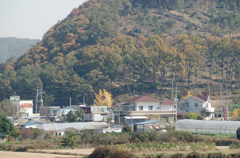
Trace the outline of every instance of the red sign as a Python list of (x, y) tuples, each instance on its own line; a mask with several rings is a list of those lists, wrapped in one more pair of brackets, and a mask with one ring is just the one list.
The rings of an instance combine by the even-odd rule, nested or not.
[(31, 107), (31, 103), (22, 103), (21, 106), (21, 108), (30, 108)]
[(224, 109), (224, 121), (228, 120), (227, 119), (227, 107), (225, 105), (223, 111)]

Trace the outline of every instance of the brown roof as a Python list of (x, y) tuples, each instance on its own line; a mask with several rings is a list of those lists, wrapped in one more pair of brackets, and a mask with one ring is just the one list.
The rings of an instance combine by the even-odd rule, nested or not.
[(146, 96), (141, 96), (131, 99), (125, 101), (126, 103), (135, 102), (162, 102), (160, 100), (156, 99)]
[(208, 100), (208, 96), (191, 96), (201, 101), (206, 102)]
[(174, 105), (174, 101), (169, 99), (170, 100), (161, 100), (161, 105)]

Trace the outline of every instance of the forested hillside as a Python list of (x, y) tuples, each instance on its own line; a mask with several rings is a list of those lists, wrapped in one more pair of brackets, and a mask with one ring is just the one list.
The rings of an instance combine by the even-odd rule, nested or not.
[(208, 90), (208, 79), (211, 84), (211, 95), (219, 95), (219, 84), (230, 87), (232, 93), (237, 94), (240, 88), (239, 80), (240, 74), (239, 66), (240, 54), (240, 42), (238, 38), (240, 29), (240, 3), (236, 0), (225, 1), (221, 0), (150, 0), (90, 0), (72, 10), (68, 17), (50, 28), (41, 41), (30, 49), (15, 62), (9, 62), (1, 65), (0, 92), (1, 100), (15, 92), (24, 99), (33, 99), (36, 94), (36, 87), (42, 87), (44, 94), (44, 105), (68, 105), (70, 96), (73, 104), (79, 104), (84, 96), (88, 104), (93, 103), (94, 94), (100, 89), (106, 89), (112, 92), (115, 102), (122, 99), (123, 95), (146, 94), (155, 96), (161, 99), (171, 98), (171, 83), (178, 84), (179, 89), (178, 97), (185, 95), (187, 90), (197, 94)]
[(22, 55), (23, 55), (25, 51), (33, 46), (38, 42), (40, 42), (40, 40), (30, 39), (26, 39), (14, 38), (10, 37), (8, 38), (0, 38), (0, 53), (1, 57), (0, 59), (0, 63), (6, 62), (8, 59), (13, 58), (11, 59), (16, 59)]

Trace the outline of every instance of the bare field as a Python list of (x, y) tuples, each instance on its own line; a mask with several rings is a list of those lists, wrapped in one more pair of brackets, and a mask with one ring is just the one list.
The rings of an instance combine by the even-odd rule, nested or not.
[[(28, 150), (28, 152), (18, 152), (4, 151), (0, 151), (0, 157), (3, 158), (14, 158), (18, 157), (25, 158), (31, 158), (35, 157), (38, 158), (81, 158), (86, 157), (91, 154), (94, 150), (94, 148), (90, 148), (88, 149), (69, 149), (49, 150)], [(216, 146), (216, 149), (200, 151), (198, 151), (196, 152), (203, 153), (216, 153), (229, 154), (240, 153), (239, 149), (230, 149), (229, 146)], [(144, 156), (142, 155), (147, 155), (154, 154), (159, 153), (157, 154), (163, 153), (167, 155), (169, 154), (184, 153), (186, 154), (192, 152), (190, 151), (167, 151), (163, 152), (162, 151), (158, 152), (142, 152), (134, 153), (140, 157)]]
[(26, 152), (18, 152), (4, 151), (0, 151), (0, 157), (3, 158), (14, 158), (18, 157), (25, 158), (61, 158), (79, 158), (86, 157), (91, 154), (94, 150), (93, 148), (89, 149), (69, 149), (51, 150), (29, 150)]
[(0, 157), (3, 158), (14, 158), (18, 157), (25, 158), (78, 158), (81, 156), (68, 155), (52, 154), (40, 153), (36, 153), (22, 152), (18, 152), (4, 151), (0, 151)]
[(91, 154), (94, 150), (94, 148), (91, 148), (87, 149), (68, 149), (52, 150), (28, 150), (28, 152), (35, 153), (39, 153), (54, 154), (66, 155), (81, 156), (87, 156)]

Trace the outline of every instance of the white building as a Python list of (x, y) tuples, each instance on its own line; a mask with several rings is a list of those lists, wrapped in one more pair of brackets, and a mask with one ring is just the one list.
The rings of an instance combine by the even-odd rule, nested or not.
[(27, 117), (32, 115), (33, 113), (33, 100), (21, 100), (19, 101), (20, 105), (19, 110), (22, 115), (22, 117)]
[[(177, 115), (177, 111), (173, 100), (160, 100), (156, 99), (146, 96), (142, 96), (127, 100), (124, 102), (120, 104), (121, 117), (125, 119), (121, 121), (124, 121), (126, 125), (134, 124), (138, 122), (142, 122), (146, 120), (151, 116), (158, 116), (165, 119), (165, 122), (169, 123), (170, 122), (174, 122), (175, 119)], [(117, 120), (119, 119), (115, 118), (115, 122), (119, 121)]]
[(195, 112), (202, 112), (206, 113), (206, 119), (212, 119), (210, 118), (214, 117), (214, 109), (211, 105), (210, 97), (208, 96), (191, 96), (187, 98), (178, 102), (178, 112), (182, 113)]

